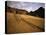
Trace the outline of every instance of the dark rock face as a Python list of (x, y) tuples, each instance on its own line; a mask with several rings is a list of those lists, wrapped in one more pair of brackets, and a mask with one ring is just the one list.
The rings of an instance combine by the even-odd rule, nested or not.
[(27, 14), (28, 12), (26, 10), (16, 9), (16, 13), (19, 14)]
[(14, 8), (8, 7), (7, 5), (7, 12), (14, 13), (15, 12), (16, 14), (16, 9)]
[(13, 13), (14, 12), (17, 14), (26, 14), (29, 13), (25, 10), (14, 8), (8, 7), (7, 5), (7, 12)]
[(45, 9), (42, 7), (40, 7), (40, 8), (33, 12), (32, 11), (28, 14), (35, 16), (37, 16), (42, 18), (46, 17), (44, 16), (45, 14)]

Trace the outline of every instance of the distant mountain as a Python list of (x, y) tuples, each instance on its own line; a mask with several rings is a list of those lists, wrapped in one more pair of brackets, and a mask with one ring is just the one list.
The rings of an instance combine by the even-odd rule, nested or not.
[(41, 7), (33, 12), (32, 11), (28, 12), (28, 11), (22, 9), (12, 8), (7, 6), (7, 12), (9, 12), (19, 14), (23, 14), (35, 16), (39, 17), (44, 18), (45, 14), (45, 9), (42, 7)]
[(40, 8), (33, 12), (32, 11), (28, 14), (35, 16), (39, 16), (38, 17), (44, 18), (45, 14), (45, 9), (42, 7), (40, 7)]
[(14, 8), (8, 7), (7, 5), (7, 12), (11, 12), (11, 13), (15, 12), (17, 14), (25, 14), (29, 13), (25, 10)]
[(7, 5), (7, 12), (14, 13), (15, 12), (16, 14), (16, 9), (14, 8), (8, 7)]
[(27, 14), (28, 12), (28, 11), (20, 9), (16, 9), (16, 13), (19, 14)]

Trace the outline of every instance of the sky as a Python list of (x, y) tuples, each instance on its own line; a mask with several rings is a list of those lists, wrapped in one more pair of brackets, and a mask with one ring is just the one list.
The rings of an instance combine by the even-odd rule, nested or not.
[(8, 1), (7, 4), (7, 6), (14, 8), (23, 9), (27, 10), (28, 12), (37, 10), (37, 9), (41, 7), (45, 8), (45, 4), (44, 3), (40, 3), (32, 2), (26, 2), (14, 1)]

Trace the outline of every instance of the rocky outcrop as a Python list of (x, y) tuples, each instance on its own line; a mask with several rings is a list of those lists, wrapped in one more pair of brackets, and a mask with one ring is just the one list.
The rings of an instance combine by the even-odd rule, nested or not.
[(26, 14), (29, 13), (25, 10), (15, 8), (7, 7), (7, 12), (9, 12), (19, 14)]
[(42, 7), (40, 7), (40, 8), (33, 12), (32, 11), (29, 13), (30, 15), (39, 17), (44, 18), (45, 16), (45, 9)]

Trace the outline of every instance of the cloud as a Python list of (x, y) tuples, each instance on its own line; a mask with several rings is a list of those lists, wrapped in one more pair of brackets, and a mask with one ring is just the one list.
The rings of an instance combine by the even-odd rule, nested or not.
[(34, 11), (38, 9), (40, 7), (44, 7), (45, 9), (45, 4), (44, 3), (40, 3), (28, 2), (24, 2), (12, 1), (8, 1), (7, 4), (7, 6), (14, 7), (12, 8), (24, 9), (28, 11)]

